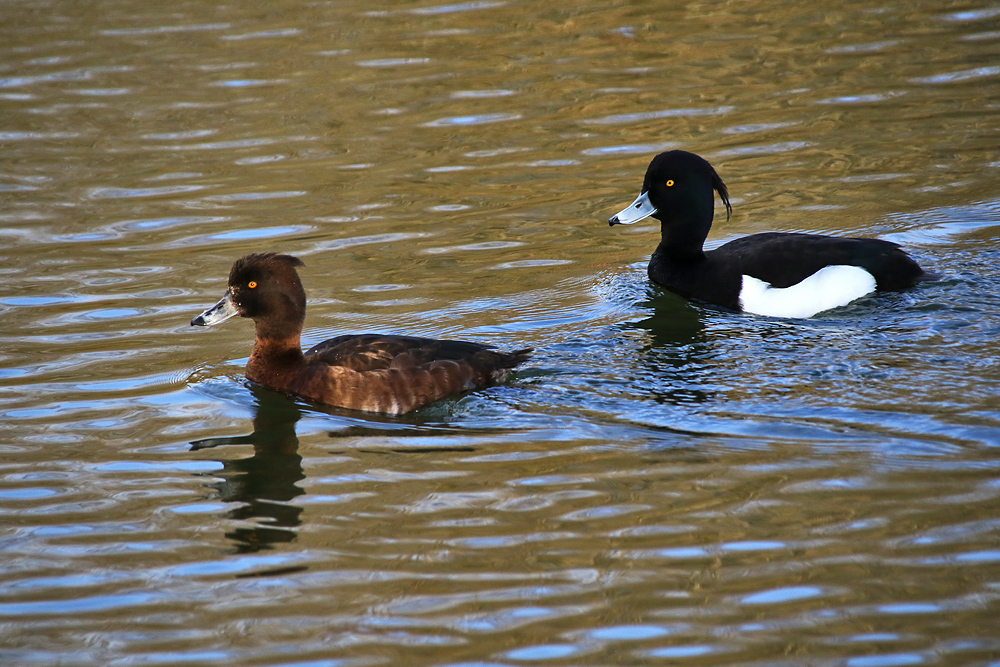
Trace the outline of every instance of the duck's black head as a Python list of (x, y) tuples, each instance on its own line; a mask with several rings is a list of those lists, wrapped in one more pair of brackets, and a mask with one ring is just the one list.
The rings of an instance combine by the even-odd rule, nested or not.
[(216, 324), (236, 315), (253, 319), (257, 327), (258, 337), (282, 337), (301, 330), (305, 315), (306, 296), (295, 267), (304, 266), (297, 257), (273, 253), (249, 254), (233, 263), (230, 273), (226, 294), (217, 304), (192, 320), (191, 324), (206, 326)]
[(661, 221), (664, 235), (700, 236), (702, 241), (706, 237), (714, 216), (714, 191), (718, 193), (727, 210), (727, 220), (731, 212), (727, 187), (710, 163), (696, 154), (679, 150), (674, 150), (659, 154), (651, 162), (647, 169), (640, 196), (631, 204), (609, 220), (609, 224), (632, 224), (648, 217), (653, 217)]

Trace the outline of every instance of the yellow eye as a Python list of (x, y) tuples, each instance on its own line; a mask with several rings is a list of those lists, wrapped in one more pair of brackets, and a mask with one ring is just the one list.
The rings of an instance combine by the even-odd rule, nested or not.
[(256, 288), (257, 284), (255, 281), (251, 281), (248, 283), (248, 287), (251, 289), (252, 289)]
[(671, 179), (666, 181), (666, 185), (667, 187), (671, 187), (674, 185), (674, 181)]

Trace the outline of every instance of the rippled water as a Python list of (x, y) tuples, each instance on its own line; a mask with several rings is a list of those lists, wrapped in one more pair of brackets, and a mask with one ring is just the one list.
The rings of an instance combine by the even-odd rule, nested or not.
[[(0, 580), (0, 664), (464, 665), (976, 665), (1000, 662), (1000, 275), (1000, 136), (1000, 6), (971, 3), (570, 3), (483, 1), (460, 3), (75, 3), (23, 0), (0, 5)], [(772, 229), (878, 236), (900, 242), (943, 279), (904, 293), (881, 295), (804, 322), (736, 315), (685, 303), (647, 283), (644, 264), (657, 239), (654, 225), (609, 229), (605, 219), (636, 196), (649, 157), (669, 146), (701, 152), (716, 165), (733, 195), (734, 217), (717, 222), (712, 241)], [(513, 382), (395, 418), (316, 408), (249, 385), (242, 374), (253, 331), (245, 320), (207, 331), (188, 327), (189, 318), (218, 299), (234, 258), (264, 249), (295, 253), (306, 261), (307, 344), (355, 330), (469, 338), (537, 352)]]

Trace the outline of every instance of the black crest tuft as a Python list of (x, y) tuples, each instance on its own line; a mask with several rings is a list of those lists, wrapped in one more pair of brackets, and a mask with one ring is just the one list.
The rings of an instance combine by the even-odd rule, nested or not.
[(708, 166), (711, 171), (712, 183), (714, 188), (718, 193), (726, 208), (727, 212), (727, 220), (731, 218), (732, 208), (729, 199), (727, 186), (711, 165)]

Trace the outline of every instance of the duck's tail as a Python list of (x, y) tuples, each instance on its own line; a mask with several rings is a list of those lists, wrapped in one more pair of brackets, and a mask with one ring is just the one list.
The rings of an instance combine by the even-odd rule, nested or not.
[(512, 369), (524, 363), (530, 358), (533, 348), (524, 348), (510, 352), (500, 351), (492, 351), (495, 356), (494, 368), (491, 373), (492, 380), (496, 383), (503, 383)]

